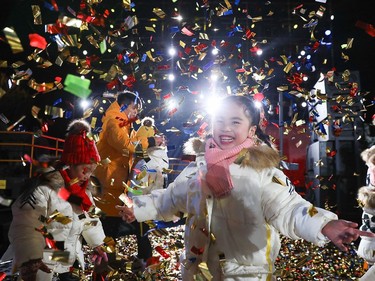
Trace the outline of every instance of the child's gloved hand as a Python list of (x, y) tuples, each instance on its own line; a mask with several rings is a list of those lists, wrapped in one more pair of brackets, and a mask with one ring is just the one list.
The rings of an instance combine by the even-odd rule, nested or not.
[(92, 263), (93, 261), (96, 265), (100, 265), (104, 260), (104, 262), (108, 262), (108, 258), (107, 253), (103, 250), (101, 246), (97, 246), (99, 247), (94, 248), (94, 252), (92, 256)]
[(44, 263), (43, 263), (42, 259), (35, 259), (33, 260), (29, 260), (29, 261), (22, 264), (20, 268), (20, 274), (23, 281), (35, 281), (36, 279), (37, 271), (40, 270), (47, 273), (51, 273), (53, 271)]

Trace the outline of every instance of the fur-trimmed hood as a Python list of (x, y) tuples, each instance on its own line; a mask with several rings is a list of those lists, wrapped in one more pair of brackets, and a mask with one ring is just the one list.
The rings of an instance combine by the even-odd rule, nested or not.
[(357, 197), (359, 205), (363, 208), (366, 209), (371, 210), (371, 213), (375, 214), (375, 193), (373, 189), (369, 188), (369, 186), (362, 186), (358, 191), (358, 197)]
[[(265, 144), (258, 144), (248, 148), (247, 152), (241, 155), (236, 159), (236, 163), (240, 164), (242, 166), (250, 167), (257, 170), (265, 169), (266, 168), (279, 167), (280, 161), (281, 160), (279, 154), (277, 150)], [(184, 150), (183, 150), (185, 154), (196, 155), (204, 154), (205, 150), (205, 146), (206, 140), (199, 138), (190, 138), (184, 145)]]
[(46, 184), (52, 188), (54, 189), (58, 189), (64, 186), (65, 184), (63, 178), (59, 172), (58, 170), (57, 170), (53, 167), (46, 167), (48, 168), (44, 168), (38, 171), (40, 175), (42, 184)]

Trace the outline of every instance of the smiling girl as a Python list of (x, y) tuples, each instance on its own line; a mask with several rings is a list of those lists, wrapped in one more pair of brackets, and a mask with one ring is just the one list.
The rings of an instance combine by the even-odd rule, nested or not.
[(187, 215), (185, 234), (185, 253), (181, 260), (182, 280), (207, 280), (224, 281), (276, 280), (273, 274), (275, 269), (274, 264), (280, 249), (280, 233), (293, 239), (304, 239), (322, 247), (331, 240), (339, 248), (344, 251), (348, 250), (346, 244), (350, 243), (361, 235), (374, 236), (356, 229), (357, 223), (339, 220), (334, 213), (315, 207), (296, 193), (291, 182), (278, 167), (280, 161), (278, 153), (270, 144), (267, 138), (259, 128), (260, 113), (250, 98), (243, 96), (230, 96), (223, 99), (213, 119), (213, 136), (205, 140), (195, 139), (189, 144), (197, 155), (195, 162), (190, 163), (167, 189), (155, 190), (149, 195), (136, 196), (127, 206), (117, 206), (124, 220), (131, 221), (135, 219), (142, 221), (154, 219), (167, 221), (175, 219), (175, 214), (181, 212)]

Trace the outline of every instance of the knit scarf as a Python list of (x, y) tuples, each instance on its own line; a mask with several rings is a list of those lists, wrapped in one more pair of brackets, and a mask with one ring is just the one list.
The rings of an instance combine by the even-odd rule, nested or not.
[(70, 193), (70, 195), (66, 200), (71, 203), (81, 206), (82, 210), (86, 211), (90, 210), (89, 209), (92, 205), (92, 203), (86, 192), (86, 188), (88, 184), (88, 180), (81, 186), (77, 183), (73, 183), (73, 182), (70, 178), (66, 170), (61, 170), (59, 171), (64, 180), (65, 186), (65, 187)]
[(232, 189), (233, 189), (233, 185), (229, 169), (229, 165), (235, 161), (236, 157), (242, 149), (250, 147), (254, 145), (254, 141), (248, 138), (241, 144), (233, 148), (225, 150), (220, 149), (216, 142), (211, 138), (206, 142), (205, 153), (205, 157), (207, 165), (206, 182), (208, 187), (212, 193), (214, 197), (219, 198), (223, 197), (229, 194)]

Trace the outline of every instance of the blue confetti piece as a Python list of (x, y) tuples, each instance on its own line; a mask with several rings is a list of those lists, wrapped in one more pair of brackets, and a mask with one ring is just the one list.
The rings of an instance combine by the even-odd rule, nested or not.
[(176, 33), (180, 31), (180, 28), (177, 26), (174, 26), (170, 27), (170, 32), (172, 33)]
[(120, 108), (120, 112), (122, 112), (126, 110), (128, 106), (126, 103), (125, 105), (124, 105)]
[(225, 16), (234, 14), (233, 13), (233, 10), (231, 9), (226, 11), (222, 14)]
[(126, 54), (123, 58), (123, 59), (125, 63), (126, 64), (130, 62), (130, 60), (128, 56)]
[(146, 61), (147, 57), (147, 56), (148, 55), (144, 54), (143, 53), (141, 61), (144, 62)]
[(235, 0), (234, 5), (238, 6), (240, 2), (240, 0)]
[(49, 4), (51, 3), (45, 2), (44, 3), (44, 7), (51, 11), (54, 11), (54, 9), (53, 5)]
[(325, 135), (327, 135), (327, 133), (324, 127), (324, 124), (320, 123), (319, 124), (319, 128), (321, 132)]
[(62, 98), (60, 98), (56, 100), (53, 104), (53, 106), (55, 106), (60, 103), (62, 102)]
[(213, 66), (214, 62), (212, 61), (209, 62), (205, 65), (204, 65), (202, 69), (204, 70), (202, 71), (206, 71)]
[(150, 89), (154, 89), (155, 88), (155, 84), (153, 83), (148, 85), (150, 86), (149, 87)]
[(234, 36), (234, 31), (230, 31), (230, 33), (229, 31), (227, 36), (230, 37)]
[(65, 111), (65, 113), (64, 114), (66, 119), (71, 119), (73, 115), (73, 112), (71, 111)]

